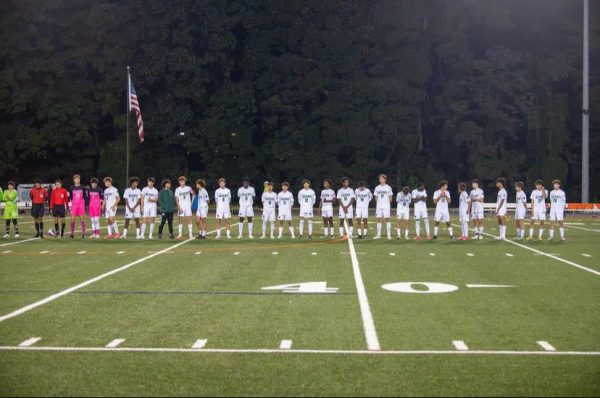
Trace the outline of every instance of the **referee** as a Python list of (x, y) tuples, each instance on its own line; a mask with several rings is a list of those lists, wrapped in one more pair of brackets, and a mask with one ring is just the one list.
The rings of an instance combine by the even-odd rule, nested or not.
[(36, 179), (34, 183), (34, 187), (30, 191), (30, 197), (32, 201), (31, 215), (34, 219), (36, 231), (35, 237), (43, 238), (43, 233), (44, 229), (43, 222), (43, 218), (45, 211), (45, 204), (48, 198), (48, 194), (46, 190), (41, 186), (41, 180)]

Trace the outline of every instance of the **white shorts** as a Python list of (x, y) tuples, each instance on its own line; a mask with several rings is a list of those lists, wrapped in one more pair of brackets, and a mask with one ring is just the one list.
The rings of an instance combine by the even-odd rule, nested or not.
[(252, 206), (246, 206), (238, 208), (240, 209), (238, 213), (239, 217), (254, 217), (254, 213), (253, 208)]
[(526, 217), (527, 210), (526, 208), (522, 208), (520, 209), (515, 209), (515, 220), (524, 220)]
[(178, 216), (183, 217), (188, 217), (192, 215), (192, 213), (191, 206), (189, 207), (184, 207), (183, 206), (182, 211), (178, 211)]
[(461, 223), (464, 222), (468, 222), (469, 220), (469, 216), (467, 212), (465, 211), (459, 211), (459, 220)]
[(313, 218), (313, 208), (303, 208), (301, 207), (300, 209), (299, 216), (303, 218)]
[(414, 208), (414, 219), (417, 220), (424, 219), (428, 219), (428, 212), (426, 208), (425, 209), (421, 208)]
[(105, 218), (107, 219), (112, 218), (116, 216), (116, 208), (114, 209), (106, 208), (105, 211)]
[(496, 214), (498, 216), (506, 216), (507, 212), (507, 208), (506, 207), (502, 207)]
[(359, 219), (367, 219), (369, 215), (369, 211), (368, 207), (357, 207), (356, 212), (356, 218)]
[(203, 204), (198, 206), (196, 213), (196, 216), (202, 218), (207, 218), (208, 214), (208, 210), (209, 208), (208, 204)]
[(449, 223), (450, 221), (450, 216), (449, 211), (437, 211), (435, 212), (435, 216), (434, 218), (436, 222), (440, 222)]
[(550, 215), (549, 219), (552, 221), (563, 221), (564, 219), (564, 210), (562, 209), (551, 209), (550, 211)]
[(391, 209), (388, 207), (384, 208), (376, 208), (376, 218), (390, 218)]
[(321, 209), (322, 217), (326, 218), (333, 217), (333, 207), (324, 207)]
[(544, 221), (546, 220), (546, 213), (545, 209), (534, 209), (533, 214), (532, 212), (531, 220), (535, 220)]
[(484, 219), (484, 213), (483, 209), (478, 209), (476, 210), (472, 209), (471, 214), (472, 221), (473, 220), (480, 220)]
[(143, 213), (143, 217), (152, 218), (157, 216), (157, 207), (155, 206), (148, 206), (144, 208)]
[(409, 220), (410, 218), (410, 209), (407, 207), (397, 207), (397, 219), (402, 220)]
[(265, 208), (264, 207), (262, 215), (262, 219), (268, 221), (275, 221), (276, 217), (275, 214), (276, 212), (274, 208), (273, 209), (269, 209)]
[(216, 212), (216, 219), (220, 220), (221, 219), (230, 219), (231, 217), (231, 212), (229, 206), (227, 207), (223, 207), (221, 208), (217, 207)]
[(126, 206), (125, 218), (128, 219), (140, 218), (141, 216), (141, 212), (139, 207), (137, 207), (136, 206), (135, 211), (131, 212)]
[(292, 219), (292, 214), (291, 209), (286, 209), (282, 210), (280, 209), (278, 213), (278, 220), (283, 221), (291, 221)]
[(354, 217), (354, 213), (353, 206), (349, 206), (346, 212), (340, 205), (339, 212), (339, 218), (342, 219), (353, 219)]

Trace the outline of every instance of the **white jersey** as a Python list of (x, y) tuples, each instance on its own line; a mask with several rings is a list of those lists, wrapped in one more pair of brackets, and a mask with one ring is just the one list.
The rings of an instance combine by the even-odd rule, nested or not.
[(226, 188), (218, 188), (215, 192), (215, 201), (217, 205), (217, 208), (222, 209), (228, 209), (232, 197), (230, 189), (225, 187)]
[(282, 191), (278, 193), (277, 197), (277, 201), (280, 213), (281, 212), (290, 212), (291, 214), (292, 207), (294, 203), (294, 198), (293, 194), (289, 191), (286, 192)]
[[(416, 189), (414, 189), (411, 195), (413, 200), (422, 198), (427, 199), (428, 196), (426, 190), (420, 191)], [(421, 201), (417, 202), (414, 203), (414, 208), (415, 212), (421, 211), (426, 211), (427, 209), (427, 204), (426, 199), (425, 201)]]
[(541, 191), (536, 189), (531, 192), (530, 198), (534, 203), (534, 210), (533, 208), (534, 213), (543, 212), (547, 211), (546, 210), (546, 206), (545, 197), (546, 195), (546, 198), (548, 193), (547, 190)]
[(174, 194), (177, 201), (178, 205), (183, 209), (191, 208), (193, 193), (192, 188), (186, 185), (177, 187)]
[(239, 199), (239, 204), (240, 208), (243, 207), (250, 207), (254, 204), (254, 199), (256, 195), (254, 187), (247, 187), (249, 188), (241, 187), (238, 190), (237, 195)]
[(263, 207), (264, 210), (274, 210), (276, 206), (277, 202), (277, 194), (274, 192), (268, 192), (264, 191), (261, 198), (262, 199)]
[(209, 200), (209, 195), (206, 189), (202, 188), (201, 188), (198, 193), (198, 207), (203, 206), (208, 206)]
[(470, 199), (472, 203), (471, 208), (472, 215), (473, 214), (478, 214), (483, 215), (484, 208), (483, 207), (484, 193), (482, 189), (478, 188), (477, 189), (473, 189), (470, 193)]
[(524, 214), (526, 212), (527, 208), (527, 197), (525, 192), (524, 191), (520, 191), (516, 193), (516, 205), (515, 209), (516, 213), (520, 214)]
[(462, 217), (462, 215), (467, 215), (468, 205), (470, 201), (469, 195), (464, 191), (460, 193), (459, 202), (459, 213)]
[(159, 194), (157, 189), (153, 187), (152, 188), (148, 187), (144, 187), (141, 192), (143, 200), (144, 206), (144, 208), (149, 207), (155, 207), (157, 206), (158, 194)]
[(308, 210), (313, 208), (315, 203), (316, 203), (316, 195), (313, 189), (308, 188), (310, 189), (303, 189), (298, 192), (298, 201), (300, 204), (301, 209), (305, 209)]
[(355, 194), (353, 189), (349, 187), (347, 188), (340, 188), (337, 193), (337, 198), (343, 206), (348, 206), (352, 204), (352, 199), (355, 199)]
[(368, 208), (370, 202), (373, 198), (373, 195), (370, 189), (366, 188), (362, 189), (358, 188), (355, 191), (355, 193), (356, 207), (364, 209), (364, 208)]
[(439, 199), (436, 204), (436, 213), (448, 213), (449, 211), (448, 203), (450, 199), (450, 195), (448, 191), (444, 191), (445, 195), (442, 195), (442, 191), (440, 190), (436, 190), (433, 195), (433, 199), (435, 202), (438, 198)]
[(391, 206), (390, 199), (393, 198), (393, 192), (390, 186), (386, 184), (382, 185), (380, 183), (374, 190), (374, 195), (377, 199), (376, 207), (382, 209), (389, 209)]
[[(322, 203), (322, 208), (325, 209), (333, 209), (333, 204), (332, 200), (336, 198), (335, 192), (331, 189), (325, 189), (321, 191), (321, 196), (320, 196)], [(331, 202), (326, 202), (323, 200), (327, 200)]]
[(104, 194), (105, 208), (108, 209), (115, 205), (116, 202), (119, 197), (119, 193), (117, 189), (113, 186), (104, 190)]
[(565, 209), (566, 205), (566, 195), (564, 191), (559, 189), (557, 190), (551, 190), (550, 195), (551, 211), (562, 211)]
[[(506, 190), (503, 188), (498, 192), (497, 196), (497, 200), (496, 207), (498, 215), (502, 215), (500, 216), (506, 215), (507, 207), (507, 194)], [(502, 201), (502, 206), (500, 206), (500, 205)]]
[(402, 209), (403, 211), (408, 210), (409, 210), (411, 202), (412, 202), (412, 196), (410, 192), (406, 194), (402, 191), (401, 191), (397, 193), (396, 200), (398, 209)]
[(128, 206), (137, 211), (140, 207), (136, 208), (134, 206), (138, 205), (139, 202), (142, 196), (141, 191), (139, 188), (131, 189), (132, 188), (127, 188), (124, 193), (124, 198), (126, 199), (127, 203)]

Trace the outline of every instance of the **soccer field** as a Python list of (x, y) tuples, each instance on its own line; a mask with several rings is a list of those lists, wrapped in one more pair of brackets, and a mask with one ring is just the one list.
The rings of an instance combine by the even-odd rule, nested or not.
[[(600, 218), (567, 219), (567, 241), (510, 242), (493, 240), (498, 224), (490, 218), (486, 224), (487, 237), (481, 241), (450, 241), (443, 226), (438, 241), (372, 240), (364, 240), (322, 239), (322, 224), (315, 224), (315, 239), (282, 239), (214, 239), (214, 225), (207, 240), (90, 241), (59, 239), (0, 240), (0, 393), (5, 396), (30, 395), (506, 395), (600, 396)], [(22, 224), (22, 237), (34, 232), (31, 224)], [(237, 223), (231, 233), (237, 237)], [(512, 224), (507, 234), (514, 235)]]

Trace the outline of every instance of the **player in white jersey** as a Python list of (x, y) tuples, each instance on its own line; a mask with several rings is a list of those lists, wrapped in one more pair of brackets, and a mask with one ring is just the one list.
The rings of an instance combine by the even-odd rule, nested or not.
[(292, 207), (294, 203), (294, 198), (293, 194), (289, 190), (289, 183), (284, 181), (281, 185), (282, 191), (278, 193), (277, 197), (278, 209), (279, 230), (278, 239), (282, 239), (284, 222), (288, 221), (287, 222), (289, 231), (292, 239), (295, 239), (295, 234), (293, 225), (292, 220)]
[(397, 238), (401, 240), (402, 234), (402, 229), (404, 229), (404, 237), (407, 241), (409, 238), (409, 231), (410, 209), (410, 205), (412, 201), (412, 198), (409, 186), (405, 186), (396, 194), (397, 210), (397, 221), (396, 226), (397, 234)]
[(460, 240), (468, 240), (469, 230), (469, 213), (468, 211), (470, 199), (466, 191), (466, 183), (458, 183), (459, 196), (459, 219), (461, 226), (462, 233)]
[(302, 183), (304, 188), (298, 192), (298, 201), (300, 205), (299, 237), (299, 238), (303, 238), (304, 226), (305, 220), (308, 225), (308, 236), (310, 240), (312, 238), (313, 228), (313, 213), (314, 205), (316, 202), (316, 195), (314, 191), (310, 187), (310, 182), (308, 179), (304, 179)]
[(333, 213), (333, 204), (336, 199), (335, 193), (331, 187), (331, 182), (329, 179), (325, 179), (323, 185), (324, 189), (321, 191), (320, 200), (319, 211), (323, 217), (324, 227), (324, 237), (329, 236), (329, 231), (331, 234), (331, 238), (334, 238)]
[(143, 217), (140, 235), (140, 239), (144, 239), (147, 226), (149, 223), (149, 233), (148, 238), (153, 239), (153, 234), (156, 215), (157, 217), (157, 206), (159, 191), (154, 187), (155, 183), (155, 179), (152, 177), (147, 178), (147, 186), (142, 189), (142, 194), (141, 209)]
[(515, 211), (515, 224), (517, 231), (517, 235), (516, 239), (520, 240), (525, 238), (524, 220), (526, 216), (527, 210), (527, 197), (524, 191), (523, 192), (524, 183), (520, 181), (515, 183), (516, 196)]
[(336, 197), (339, 204), (339, 227), (340, 237), (345, 235), (344, 219), (348, 225), (349, 238), (353, 238), (353, 224), (354, 212), (353, 206), (355, 202), (355, 194), (353, 189), (349, 187), (350, 181), (349, 177), (343, 177), (341, 181), (343, 187), (338, 190)]
[(254, 201), (256, 195), (254, 187), (250, 186), (248, 178), (244, 178), (242, 187), (239, 188), (237, 194), (239, 201), (239, 232), (238, 239), (242, 238), (243, 234), (243, 228), (244, 218), (246, 218), (248, 223), (248, 234), (250, 239), (254, 238), (253, 237), (253, 221), (254, 213), (253, 209)]
[(411, 195), (414, 206), (415, 232), (415, 240), (420, 240), (420, 220), (422, 220), (425, 228), (426, 236), (427, 240), (431, 240), (429, 221), (428, 222), (427, 200), (428, 196), (425, 187), (424, 183), (418, 181), (417, 188), (412, 191)]
[(125, 223), (123, 229), (122, 239), (125, 239), (127, 236), (130, 220), (134, 218), (136, 225), (136, 239), (140, 239), (140, 228), (141, 206), (141, 191), (138, 187), (139, 183), (139, 179), (136, 177), (132, 177), (129, 181), (130, 188), (125, 189), (123, 196), (125, 200)]
[(176, 206), (178, 211), (178, 234), (177, 239), (182, 239), (183, 225), (187, 220), (188, 228), (188, 235), (191, 240), (193, 236), (192, 207), (193, 197), (194, 199), (195, 194), (192, 188), (186, 185), (187, 180), (185, 176), (180, 176), (178, 179), (179, 187), (177, 187), (174, 194)]
[(560, 180), (555, 179), (552, 183), (554, 189), (550, 193), (550, 218), (551, 224), (549, 233), (550, 233), (549, 239), (552, 240), (554, 239), (554, 231), (555, 223), (558, 222), (561, 239), (563, 241), (565, 240), (564, 225), (564, 211), (566, 207), (566, 195), (564, 191), (560, 189), (561, 185)]
[(112, 177), (105, 177), (103, 180), (105, 186), (104, 195), (104, 200), (102, 203), (103, 210), (105, 211), (105, 217), (107, 220), (107, 228), (108, 232), (105, 239), (113, 239), (113, 229), (115, 233), (114, 238), (119, 238), (120, 236), (118, 226), (115, 219), (116, 212), (118, 203), (120, 202), (120, 197), (118, 191), (112, 184)]
[(196, 182), (196, 188), (198, 191), (197, 195), (198, 199), (198, 206), (196, 212), (196, 222), (198, 230), (198, 239), (206, 239), (207, 225), (207, 220), (209, 205), (209, 195), (206, 189), (206, 183), (204, 179), (198, 179)]
[(222, 177), (218, 179), (219, 188), (215, 191), (215, 195), (214, 199), (216, 204), (216, 226), (217, 230), (216, 235), (216, 239), (220, 239), (222, 223), (224, 220), (226, 231), (227, 240), (231, 238), (231, 223), (230, 225), (231, 214), (230, 205), (232, 197), (230, 189), (226, 187), (226, 179)]
[(377, 236), (373, 239), (380, 239), (382, 231), (382, 220), (386, 221), (387, 235), (388, 239), (391, 239), (391, 221), (390, 217), (391, 213), (391, 202), (393, 199), (393, 192), (391, 187), (387, 183), (387, 176), (384, 174), (380, 174), (378, 178), (380, 184), (374, 188), (374, 195), (376, 202), (376, 204)]
[(535, 183), (535, 190), (533, 190), (530, 196), (531, 204), (531, 220), (530, 227), (529, 236), (526, 240), (532, 240), (533, 238), (535, 221), (539, 221), (540, 227), (538, 236), (539, 240), (543, 240), (544, 225), (546, 218), (546, 200), (548, 197), (548, 191), (544, 188), (544, 184), (542, 180), (537, 180)]
[(361, 181), (355, 191), (357, 225), (358, 239), (366, 238), (368, 229), (368, 220), (369, 204), (373, 198), (372, 192), (367, 188), (365, 183)]
[(496, 239), (502, 240), (506, 239), (506, 222), (505, 222), (507, 210), (507, 193), (505, 188), (506, 186), (506, 180), (503, 178), (498, 178), (496, 181), (496, 186), (498, 190), (496, 208), (496, 214), (499, 226), (499, 235)]
[(445, 222), (450, 236), (450, 239), (454, 239), (453, 233), (453, 229), (451, 223), (449, 209), (449, 205), (451, 202), (451, 197), (448, 191), (448, 181), (442, 180), (439, 184), (439, 189), (435, 191), (433, 196), (433, 200), (436, 205), (435, 213), (434, 234), (433, 239), (437, 239), (438, 235), (439, 226), (440, 222)]
[(482, 189), (480, 189), (480, 181), (477, 179), (472, 179), (472, 189), (470, 193), (470, 206), (469, 213), (472, 219), (475, 232), (474, 239), (483, 239), (484, 227), (484, 193)]
[(273, 190), (273, 183), (268, 181), (265, 192), (263, 192), (261, 199), (263, 205), (262, 220), (262, 234), (261, 239), (264, 239), (266, 236), (267, 227), (267, 223), (270, 222), (271, 229), (271, 233), (270, 235), (271, 239), (274, 239), (275, 224), (277, 199), (277, 194)]

